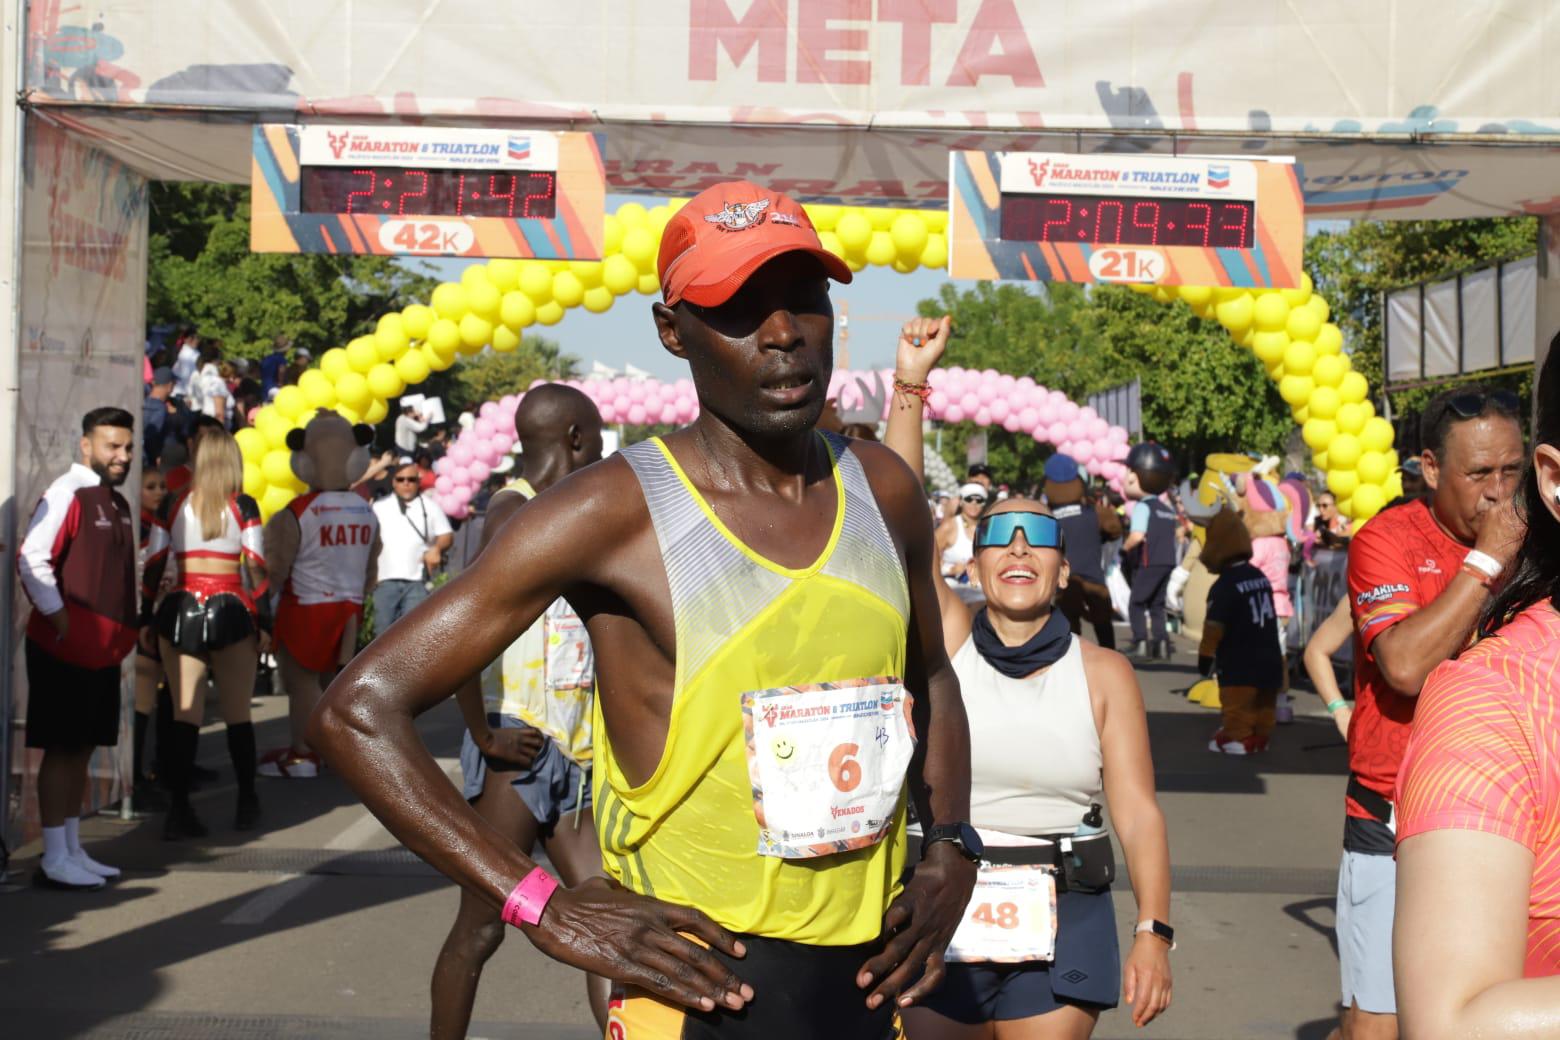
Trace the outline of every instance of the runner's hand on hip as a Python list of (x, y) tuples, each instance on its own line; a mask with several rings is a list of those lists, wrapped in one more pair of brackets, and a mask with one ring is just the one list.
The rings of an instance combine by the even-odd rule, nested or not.
[(529, 768), (543, 750), (545, 738), (541, 731), (529, 726), (517, 728), (488, 729), (486, 735), (479, 740), (479, 747), (488, 768), (501, 772), (511, 772)]
[(907, 382), (926, 383), (928, 373), (937, 366), (945, 351), (952, 326), (952, 318), (946, 315), (940, 318), (917, 317), (906, 321), (902, 327), (897, 346), (895, 376)]
[(941, 984), (945, 975), (944, 953), (958, 926), (975, 884), (978, 867), (948, 842), (938, 842), (930, 848), (901, 893), (884, 915), (882, 935), (888, 940), (882, 951), (864, 964), (856, 982), (861, 989), (877, 983), (867, 998), (867, 1007), (876, 1009), (887, 999), (896, 999), (900, 1007), (907, 1007), (924, 998)]
[(754, 996), (754, 990), (704, 947), (684, 936), (690, 935), (733, 957), (745, 957), (745, 946), (701, 911), (630, 893), (615, 881), (597, 877), (570, 888), (559, 888), (548, 903), (539, 925), (522, 929), (540, 951), (555, 959), (604, 978), (630, 984), (678, 1004), (707, 1011), (722, 1007), (739, 1011)]

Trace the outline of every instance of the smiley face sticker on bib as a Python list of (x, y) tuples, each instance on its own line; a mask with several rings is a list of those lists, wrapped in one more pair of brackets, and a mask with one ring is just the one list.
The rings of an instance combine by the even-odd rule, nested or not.
[(741, 700), (755, 816), (759, 826), (758, 854), (787, 859), (805, 859), (867, 847), (877, 843), (894, 823), (915, 741), (911, 712), (912, 698), (897, 678), (879, 677), (795, 686), (745, 692)]

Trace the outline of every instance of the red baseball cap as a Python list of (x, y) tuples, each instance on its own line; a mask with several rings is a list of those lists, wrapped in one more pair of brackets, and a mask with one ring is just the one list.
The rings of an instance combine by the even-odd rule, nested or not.
[(675, 213), (664, 227), (658, 257), (658, 272), (666, 304), (673, 305), (684, 299), (704, 307), (718, 306), (728, 300), (761, 265), (781, 254), (800, 250), (816, 257), (833, 280), (849, 284), (853, 274), (843, 260), (824, 249), (804, 209), (791, 198), (746, 181), (731, 181), (704, 190)]

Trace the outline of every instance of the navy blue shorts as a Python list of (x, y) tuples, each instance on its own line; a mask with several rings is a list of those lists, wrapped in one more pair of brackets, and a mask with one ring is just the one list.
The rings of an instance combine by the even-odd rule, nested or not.
[(1066, 892), (1058, 893), (1056, 961), (1016, 964), (948, 962), (944, 984), (920, 1003), (926, 1008), (955, 1021), (974, 1025), (996, 1020), (1012, 1020), (1044, 1015), (1068, 1004), (1088, 1010), (1106, 1010), (1118, 1006), (1121, 982), (1120, 955), (1112, 897), (1108, 890), (1097, 894)]
[[(563, 819), (578, 811), (590, 809), (592, 805), (591, 776), (589, 768), (583, 768), (564, 755), (552, 738), (544, 738), (543, 749), (527, 769), (512, 774), (512, 785), (546, 836)], [(467, 731), (463, 736), (460, 758), (464, 781), (462, 794), (470, 802), (481, 794), (488, 766)], [(488, 723), (491, 728), (531, 728), (516, 716), (488, 713)]]

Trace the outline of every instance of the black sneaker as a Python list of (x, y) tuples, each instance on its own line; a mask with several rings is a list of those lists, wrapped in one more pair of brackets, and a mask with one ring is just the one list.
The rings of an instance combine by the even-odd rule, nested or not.
[(209, 834), (208, 828), (201, 822), (189, 805), (176, 805), (169, 810), (165, 820), (163, 836), (165, 841), (175, 841), (204, 838)]
[(247, 831), (252, 830), (257, 826), (261, 813), (260, 803), (256, 794), (251, 793), (246, 796), (240, 793), (235, 814), (234, 829), (238, 831)]

